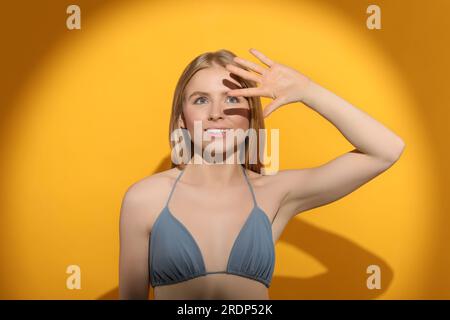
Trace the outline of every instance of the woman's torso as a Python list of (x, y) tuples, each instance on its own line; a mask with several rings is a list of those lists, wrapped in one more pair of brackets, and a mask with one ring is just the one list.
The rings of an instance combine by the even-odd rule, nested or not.
[[(204, 266), (207, 271), (226, 271), (233, 246), (244, 225), (251, 214), (266, 215), (268, 224), (270, 224), (272, 247), (289, 220), (279, 214), (279, 205), (283, 196), (270, 187), (270, 176), (263, 176), (246, 169), (248, 181), (251, 185), (251, 190), (245, 182), (230, 186), (223, 190), (212, 190), (189, 184), (182, 179), (177, 181), (180, 175), (180, 169), (174, 168), (158, 174), (167, 178), (165, 184), (161, 188), (161, 211), (153, 212), (148, 220), (149, 240), (155, 223), (162, 214), (182, 225), (194, 239), (203, 259)], [(171, 284), (154, 286), (154, 299), (256, 299), (260, 300), (269, 299), (268, 288), (259, 281), (238, 275), (223, 273), (214, 273)], [(257, 213), (253, 212), (255, 204), (261, 209)], [(163, 212), (167, 203), (168, 212)]]

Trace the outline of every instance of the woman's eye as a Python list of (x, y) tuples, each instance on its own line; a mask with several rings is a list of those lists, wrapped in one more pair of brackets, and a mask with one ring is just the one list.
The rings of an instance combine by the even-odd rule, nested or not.
[[(234, 100), (234, 103), (238, 103), (240, 102), (239, 98), (238, 98), (234, 96), (229, 96), (227, 97), (232, 99), (230, 100)], [(194, 104), (199, 104), (197, 103), (199, 100), (203, 100), (205, 98), (203, 97), (199, 97), (201, 98), (197, 98), (194, 102)]]
[(204, 98), (202, 97), (199, 98), (194, 101), (194, 104), (197, 104), (197, 100), (198, 102), (201, 98), (202, 99)]
[(237, 104), (239, 101), (239, 99), (237, 97), (233, 96), (228, 96), (233, 99), (234, 99)]

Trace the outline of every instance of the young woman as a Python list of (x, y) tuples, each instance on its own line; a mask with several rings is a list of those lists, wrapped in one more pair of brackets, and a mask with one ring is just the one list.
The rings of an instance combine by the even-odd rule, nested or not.
[[(122, 202), (120, 223), (119, 299), (148, 299), (149, 282), (154, 289), (155, 299), (269, 299), (268, 293), (274, 269), (275, 257), (274, 246), (290, 219), (302, 212), (337, 200), (352, 192), (389, 168), (399, 159), (405, 145), (401, 138), (371, 117), (294, 69), (274, 61), (255, 49), (251, 51), (265, 66), (241, 58), (227, 50), (205, 53), (197, 57), (187, 66), (179, 80), (174, 95), (170, 127), (171, 144), (174, 150), (179, 140), (173, 141), (173, 133), (184, 130), (184, 148), (178, 153), (172, 155), (172, 168), (144, 178), (129, 187)], [(261, 175), (261, 162), (249, 163), (249, 153), (259, 142), (259, 136), (254, 140), (238, 134), (231, 139), (224, 132), (235, 130), (264, 129), (264, 117), (282, 106), (293, 102), (301, 102), (316, 111), (333, 124), (355, 148), (318, 167), (293, 170), (283, 170), (271, 175)], [(206, 149), (211, 146), (222, 162), (204, 158)], [(245, 164), (236, 160), (237, 147), (245, 145)], [(262, 112), (260, 96), (272, 98), (272, 102)], [(194, 126), (200, 123), (202, 140), (196, 140)]]

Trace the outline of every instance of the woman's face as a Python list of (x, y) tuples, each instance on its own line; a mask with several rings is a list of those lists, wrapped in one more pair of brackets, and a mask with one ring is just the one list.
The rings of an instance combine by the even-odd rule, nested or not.
[[(194, 121), (201, 123), (203, 142), (201, 146), (203, 151), (207, 146), (208, 150), (215, 149), (215, 154), (228, 151), (230, 155), (244, 140), (247, 129), (249, 129), (250, 117), (250, 107), (246, 97), (240, 97), (228, 96), (226, 92), (233, 89), (238, 89), (242, 87), (236, 80), (231, 77), (229, 71), (219, 65), (217, 65), (198, 71), (191, 79), (187, 85), (185, 91), (185, 98), (183, 106), (184, 122), (181, 118), (181, 125), (189, 130), (194, 143), (198, 145), (194, 138)], [(226, 134), (219, 134), (215, 131), (210, 129), (218, 128), (233, 129), (230, 133), (228, 141)], [(240, 132), (235, 131), (242, 128)], [(233, 135), (237, 138), (232, 139)]]

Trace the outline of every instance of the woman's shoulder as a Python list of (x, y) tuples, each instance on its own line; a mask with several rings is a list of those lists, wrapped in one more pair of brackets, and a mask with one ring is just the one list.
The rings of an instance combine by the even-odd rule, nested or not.
[(157, 172), (144, 177), (134, 182), (128, 187), (128, 191), (132, 193), (139, 193), (144, 192), (161, 190), (163, 188), (168, 184), (175, 179), (179, 169), (175, 168), (172, 168), (167, 170)]
[(174, 168), (154, 173), (148, 176), (146, 176), (130, 184), (125, 192), (122, 202), (122, 213), (126, 214), (132, 218), (149, 223), (150, 229), (152, 224), (164, 206), (170, 191), (171, 185), (180, 169)]
[(270, 185), (272, 180), (273, 180), (272, 175), (267, 175), (262, 168), (261, 173), (248, 169), (246, 169), (246, 172), (248, 177), (251, 181), (253, 185), (258, 187), (262, 187)]

